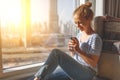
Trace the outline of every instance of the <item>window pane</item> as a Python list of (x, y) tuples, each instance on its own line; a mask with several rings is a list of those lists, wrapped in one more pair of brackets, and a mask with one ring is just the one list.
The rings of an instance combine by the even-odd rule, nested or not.
[(0, 0), (1, 21), (2, 39), (3, 66), (3, 68), (7, 68), (25, 65), (43, 62), (44, 61), (46, 60), (50, 52), (53, 48), (58, 48), (66, 52), (68, 52), (67, 48), (67, 44), (68, 40), (71, 36), (75, 36), (77, 30), (72, 20), (73, 4), (74, 4), (72, 0)]

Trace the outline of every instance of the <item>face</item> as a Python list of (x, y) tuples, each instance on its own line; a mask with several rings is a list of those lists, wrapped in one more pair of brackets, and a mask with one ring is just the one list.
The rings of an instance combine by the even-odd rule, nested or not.
[(74, 22), (78, 28), (82, 31), (83, 31), (87, 28), (86, 27), (84, 23), (85, 21), (84, 20), (80, 20), (76, 14), (74, 17)]

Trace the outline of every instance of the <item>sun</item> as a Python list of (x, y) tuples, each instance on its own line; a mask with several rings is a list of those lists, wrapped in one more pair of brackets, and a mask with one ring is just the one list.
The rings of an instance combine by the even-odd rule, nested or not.
[[(2, 27), (7, 26), (7, 23), (11, 23), (17, 26), (19, 26), (20, 23), (22, 19), (21, 20), (22, 16), (22, 5), (21, 0), (0, 0), (0, 15), (2, 26)], [(49, 11), (48, 13), (49, 0), (29, 0), (31, 1), (30, 3), (30, 7), (31, 11), (30, 9), (31, 13), (30, 11), (31, 17), (31, 22), (47, 22), (48, 20), (48, 15)]]
[(20, 0), (0, 0), (0, 15), (1, 21), (3, 24), (8, 23), (15, 23), (13, 24), (18, 25), (21, 19), (21, 11)]

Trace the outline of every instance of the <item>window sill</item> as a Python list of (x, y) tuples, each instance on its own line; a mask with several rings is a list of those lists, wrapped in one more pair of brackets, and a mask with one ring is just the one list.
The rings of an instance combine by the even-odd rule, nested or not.
[(10, 68), (3, 70), (3, 72), (4, 73), (0, 74), (0, 80), (13, 80), (26, 77), (34, 75), (36, 72), (40, 67), (43, 63), (37, 63), (39, 64), (34, 64), (23, 66), (12, 68)]

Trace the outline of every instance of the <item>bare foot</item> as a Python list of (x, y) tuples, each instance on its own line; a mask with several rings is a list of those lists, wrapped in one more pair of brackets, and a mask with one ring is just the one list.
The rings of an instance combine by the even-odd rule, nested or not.
[(36, 77), (34, 79), (35, 80), (41, 80)]

